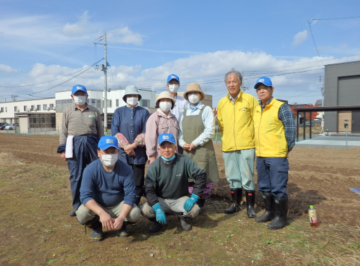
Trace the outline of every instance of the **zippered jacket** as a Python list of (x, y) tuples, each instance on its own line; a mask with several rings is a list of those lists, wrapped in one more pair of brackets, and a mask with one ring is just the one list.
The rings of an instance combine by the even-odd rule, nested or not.
[(249, 94), (240, 92), (234, 104), (230, 98), (229, 99), (230, 94), (220, 100), (218, 104), (217, 112), (217, 116), (220, 133), (222, 133), (222, 151), (225, 152), (255, 148), (254, 135), (254, 127), (253, 120), (255, 109), (259, 104), (255, 97)]
[(285, 136), (285, 132), (283, 123), (278, 117), (279, 109), (284, 103), (277, 100), (273, 98), (270, 103), (265, 106), (262, 112), (260, 105), (256, 108), (254, 119), (255, 133), (256, 155), (259, 157), (286, 157), (288, 152), (288, 145)]

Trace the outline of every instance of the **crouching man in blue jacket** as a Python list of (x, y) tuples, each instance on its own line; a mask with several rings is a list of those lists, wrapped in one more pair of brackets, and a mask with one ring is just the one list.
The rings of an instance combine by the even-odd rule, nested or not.
[[(159, 148), (161, 156), (154, 161), (149, 167), (145, 181), (145, 190), (147, 202), (141, 205), (142, 215), (150, 219), (153, 223), (149, 230), (154, 233), (161, 229), (161, 224), (166, 224), (166, 217), (165, 213), (175, 213), (179, 214), (180, 223), (183, 230), (188, 232), (192, 227), (187, 218), (195, 218), (199, 213), (200, 207), (196, 203), (202, 195), (206, 185), (207, 177), (205, 171), (197, 166), (187, 155), (175, 154), (176, 148), (176, 142), (173, 134), (165, 133), (158, 136)], [(188, 179), (194, 179), (195, 183), (193, 187), (193, 191), (189, 198), (188, 185)]]
[(136, 222), (140, 217), (140, 209), (134, 204), (135, 198), (135, 185), (132, 168), (127, 164), (118, 160), (119, 150), (117, 137), (109, 136), (103, 136), (98, 143), (98, 155), (99, 159), (94, 161), (85, 168), (83, 175), (83, 179), (80, 190), (80, 199), (82, 204), (76, 212), (77, 219), (80, 223), (89, 227), (93, 230), (91, 237), (92, 241), (100, 241), (104, 238), (103, 227), (107, 230), (117, 230), (120, 237), (127, 237), (129, 234), (125, 224), (128, 222)]

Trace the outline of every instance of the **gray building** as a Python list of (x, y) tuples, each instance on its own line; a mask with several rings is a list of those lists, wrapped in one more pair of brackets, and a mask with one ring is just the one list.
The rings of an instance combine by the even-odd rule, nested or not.
[[(323, 107), (348, 106), (360, 106), (360, 61), (344, 63), (325, 65), (325, 81), (324, 100)], [(325, 112), (324, 117), (324, 131), (328, 130), (330, 132), (346, 132), (346, 125), (348, 128), (348, 132), (356, 133), (360, 133), (360, 110), (354, 110), (352, 111), (339, 111)]]

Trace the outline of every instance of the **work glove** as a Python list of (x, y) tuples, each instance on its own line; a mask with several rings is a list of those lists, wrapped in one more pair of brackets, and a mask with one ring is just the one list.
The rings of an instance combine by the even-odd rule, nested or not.
[(152, 207), (154, 210), (156, 214), (156, 221), (160, 223), (161, 224), (165, 224), (167, 223), (166, 218), (166, 216), (164, 212), (161, 207), (160, 203), (158, 203), (152, 206)]
[(194, 204), (198, 201), (199, 197), (197, 195), (193, 194), (192, 194), (190, 198), (185, 201), (184, 207), (185, 211), (189, 212), (192, 208)]

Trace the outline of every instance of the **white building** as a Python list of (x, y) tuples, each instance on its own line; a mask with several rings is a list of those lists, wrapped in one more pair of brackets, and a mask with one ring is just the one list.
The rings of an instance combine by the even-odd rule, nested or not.
[[(11, 123), (19, 123), (21, 133), (27, 133), (30, 131), (58, 131), (61, 124), (62, 114), (64, 109), (73, 104), (71, 97), (71, 90), (56, 92), (54, 98), (38, 99), (22, 101), (6, 102), (0, 103), (0, 122)], [(125, 93), (125, 89), (117, 89), (115, 90), (110, 90), (107, 94), (108, 104), (107, 102), (108, 124), (108, 128), (110, 128), (112, 115), (118, 107), (124, 106), (126, 104), (122, 99)], [(88, 104), (92, 105), (99, 109), (100, 112), (103, 116), (104, 100), (104, 90), (88, 90)], [(155, 107), (156, 94), (155, 91), (145, 90), (139, 89), (142, 98), (138, 105), (146, 108)]]

